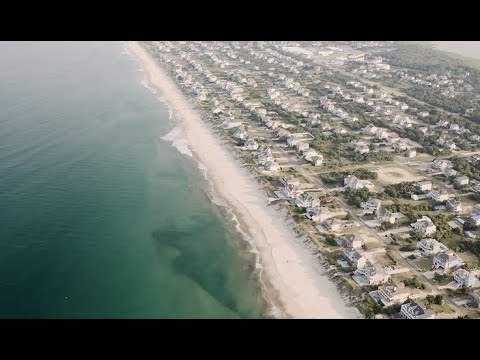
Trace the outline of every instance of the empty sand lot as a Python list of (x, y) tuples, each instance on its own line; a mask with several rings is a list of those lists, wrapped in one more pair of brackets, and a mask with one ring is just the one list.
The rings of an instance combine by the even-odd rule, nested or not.
[(377, 170), (378, 176), (378, 181), (385, 185), (394, 184), (402, 182), (406, 182), (417, 181), (424, 179), (424, 177), (416, 174), (410, 170), (406, 169), (406, 168), (397, 165), (393, 166), (383, 166)]

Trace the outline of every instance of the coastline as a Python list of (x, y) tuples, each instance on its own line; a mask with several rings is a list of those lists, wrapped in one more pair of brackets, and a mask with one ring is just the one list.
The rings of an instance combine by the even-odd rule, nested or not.
[(241, 168), (230, 151), (223, 146), (220, 141), (189, 103), (174, 82), (156, 63), (144, 48), (136, 42), (127, 42), (127, 48), (142, 64), (150, 84), (155, 87), (168, 103), (188, 140), (188, 145), (194, 155), (208, 170), (208, 176), (213, 182), (216, 190), (230, 206), (242, 229), (252, 238), (259, 253), (262, 269), (261, 279), (265, 289), (267, 298), (284, 310), (287, 317), (298, 318), (363, 318), (357, 308), (347, 306), (335, 285), (327, 276), (325, 271), (299, 237), (295, 234), (291, 225), (285, 224), (285, 215), (267, 204), (265, 194), (258, 189), (258, 184), (252, 180), (245, 168)]

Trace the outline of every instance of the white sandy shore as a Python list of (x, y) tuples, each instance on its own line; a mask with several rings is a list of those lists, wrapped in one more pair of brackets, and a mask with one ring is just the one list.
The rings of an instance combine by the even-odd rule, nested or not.
[(267, 280), (270, 296), (274, 296), (289, 317), (298, 318), (361, 318), (362, 316), (356, 308), (346, 306), (335, 285), (324, 275), (324, 271), (310, 252), (299, 242), (291, 228), (286, 225), (282, 215), (271, 207), (267, 207), (265, 196), (258, 187), (238, 165), (231, 154), (221, 144), (210, 129), (202, 120), (199, 114), (192, 108), (176, 85), (163, 70), (155, 62), (145, 49), (136, 42), (128, 42), (128, 48), (142, 63), (151, 85), (155, 86), (172, 108), (175, 117), (182, 125), (192, 150), (199, 159), (208, 169), (209, 176), (215, 185), (216, 189), (227, 201), (231, 205), (245, 230), (253, 237), (260, 254), (260, 260), (264, 270), (263, 275), (267, 275)]

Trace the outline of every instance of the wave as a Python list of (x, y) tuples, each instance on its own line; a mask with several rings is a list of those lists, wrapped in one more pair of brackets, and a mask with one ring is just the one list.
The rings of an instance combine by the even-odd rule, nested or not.
[[(180, 153), (196, 160), (198, 168), (202, 171), (205, 179), (209, 185), (209, 189), (205, 191), (210, 201), (217, 206), (224, 208), (230, 216), (230, 220), (234, 225), (236, 230), (241, 236), (250, 246), (250, 253), (255, 254), (255, 271), (258, 271), (259, 280), (261, 285), (261, 291), (262, 295), (269, 305), (269, 315), (275, 318), (285, 318), (285, 313), (279, 308), (272, 303), (265, 293), (266, 286), (262, 278), (263, 267), (260, 261), (260, 254), (255, 243), (254, 239), (241, 229), (241, 225), (236, 216), (232, 207), (229, 206), (225, 199), (219, 196), (215, 189), (214, 182), (208, 178), (208, 170), (207, 166), (194, 157), (189, 145), (188, 139), (181, 125), (177, 124), (172, 130), (160, 139), (170, 142)], [(174, 109), (165, 97), (159, 95), (158, 100), (164, 104), (168, 108), (170, 120), (174, 120)], [(141, 80), (141, 84), (156, 95), (158, 94), (158, 90), (151, 86), (146, 73), (144, 79)], [(131, 54), (140, 62), (142, 70), (145, 73), (141, 60), (129, 51), (125, 44), (127, 51)]]

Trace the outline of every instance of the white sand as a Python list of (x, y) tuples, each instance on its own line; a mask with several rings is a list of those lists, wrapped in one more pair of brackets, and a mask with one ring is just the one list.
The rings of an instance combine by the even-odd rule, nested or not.
[(278, 302), (290, 318), (361, 318), (362, 316), (356, 308), (346, 306), (335, 286), (323, 273), (324, 272), (313, 256), (295, 236), (291, 228), (286, 225), (283, 216), (273, 208), (266, 206), (265, 196), (258, 188), (258, 184), (254, 183), (240, 167), (231, 154), (220, 143), (209, 128), (202, 120), (199, 114), (192, 108), (176, 85), (163, 70), (155, 62), (145, 49), (135, 42), (128, 42), (128, 48), (142, 63), (150, 83), (156, 87), (172, 108), (175, 117), (183, 126), (191, 148), (200, 161), (207, 166), (209, 176), (214, 183), (217, 191), (223, 196), (232, 207), (242, 226), (253, 238), (260, 254), (260, 260), (264, 270), (262, 274), (268, 284), (268, 294)]

